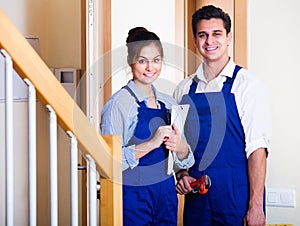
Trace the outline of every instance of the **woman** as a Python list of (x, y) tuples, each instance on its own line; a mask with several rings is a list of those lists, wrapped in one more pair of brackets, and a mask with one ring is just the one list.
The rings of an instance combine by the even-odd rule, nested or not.
[(169, 150), (171, 152), (176, 168), (187, 168), (193, 165), (194, 159), (189, 147), (179, 132), (175, 125), (171, 126), (169, 121), (171, 107), (176, 104), (175, 100), (168, 95), (158, 92), (153, 85), (153, 83), (161, 73), (163, 54), (163, 49), (159, 37), (154, 33), (142, 27), (137, 27), (130, 30), (126, 41), (127, 45), (128, 53), (127, 61), (131, 69), (133, 76), (132, 80), (125, 86), (113, 95), (104, 107), (102, 112), (100, 125), (102, 134), (122, 134), (122, 140), (123, 188), (123, 225), (177, 225), (177, 206), (178, 202), (173, 175), (168, 175), (167, 171)]

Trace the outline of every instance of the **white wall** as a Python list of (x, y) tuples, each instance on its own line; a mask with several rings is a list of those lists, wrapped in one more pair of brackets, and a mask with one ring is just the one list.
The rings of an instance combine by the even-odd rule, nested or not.
[[(142, 26), (157, 34), (164, 46), (165, 62), (161, 75), (156, 82), (157, 89), (167, 93), (172, 94), (174, 88), (179, 81), (183, 78), (182, 67), (178, 68), (174, 67), (176, 59), (176, 66), (180, 64), (177, 60), (182, 58), (182, 48), (176, 43), (175, 24), (175, 0), (154, 0), (150, 1), (130, 0), (126, 1), (112, 0), (112, 52), (113, 58), (112, 62), (113, 66), (112, 91), (115, 92), (123, 86), (126, 85), (128, 80), (132, 78), (126, 59), (127, 59), (126, 39), (129, 31), (132, 27)], [(168, 85), (166, 87), (166, 81)]]
[(299, 165), (300, 154), (299, 150), (300, 144), (300, 121), (299, 117), (300, 113), (300, 90), (298, 85), (300, 84), (300, 73), (298, 67), (300, 60), (300, 47), (298, 43), (300, 39), (300, 29), (299, 10), (300, 2), (297, 0), (288, 0), (284, 1), (278, 0), (251, 0), (249, 3), (249, 70), (260, 77), (265, 83), (270, 91), (272, 100), (273, 128), (272, 147), (268, 160), (267, 183), (267, 187), (272, 188), (277, 188), (292, 189), (296, 191), (296, 208), (280, 207), (267, 207), (267, 219), (269, 223), (290, 223), (295, 225), (300, 225), (300, 219), (299, 215), (300, 209), (300, 194)]

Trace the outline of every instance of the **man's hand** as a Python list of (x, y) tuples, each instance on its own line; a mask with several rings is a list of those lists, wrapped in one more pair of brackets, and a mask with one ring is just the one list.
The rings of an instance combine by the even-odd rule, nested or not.
[(181, 195), (186, 194), (192, 191), (192, 187), (191, 189), (190, 183), (194, 182), (195, 180), (196, 182), (196, 179), (192, 177), (189, 176), (189, 175), (185, 175), (183, 176), (179, 179), (177, 183), (176, 188), (177, 193)]

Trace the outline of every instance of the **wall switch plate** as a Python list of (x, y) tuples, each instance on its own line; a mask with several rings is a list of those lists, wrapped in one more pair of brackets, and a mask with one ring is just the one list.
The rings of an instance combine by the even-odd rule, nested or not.
[(266, 205), (268, 206), (287, 207), (293, 207), (293, 209), (296, 205), (295, 198), (295, 190), (289, 189), (283, 189), (271, 188), (267, 188), (266, 191), (267, 191), (266, 198)]

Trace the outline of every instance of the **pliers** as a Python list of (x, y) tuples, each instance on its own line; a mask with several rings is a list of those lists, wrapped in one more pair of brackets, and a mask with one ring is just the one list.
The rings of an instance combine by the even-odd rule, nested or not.
[(208, 190), (211, 186), (211, 180), (209, 176), (207, 175), (203, 175), (201, 178), (191, 183), (190, 184), (191, 188), (192, 186), (192, 192), (195, 193), (205, 194), (209, 191)]

